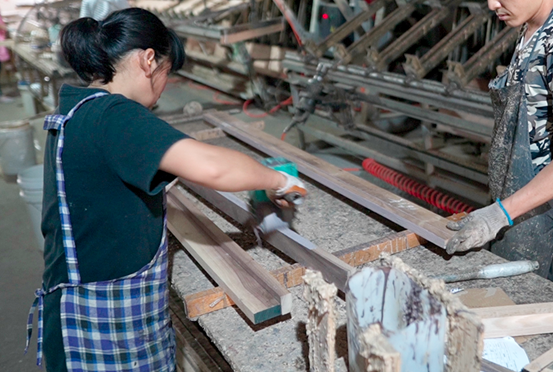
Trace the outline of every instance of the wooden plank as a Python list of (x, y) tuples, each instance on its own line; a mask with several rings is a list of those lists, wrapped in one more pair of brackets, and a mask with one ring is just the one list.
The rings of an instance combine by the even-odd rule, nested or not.
[(546, 352), (530, 363), (523, 368), (523, 372), (539, 372), (543, 371), (549, 366), (553, 363), (553, 349), (551, 349)]
[(553, 333), (553, 303), (537, 303), (533, 304), (476, 308), (471, 310), (481, 318), (485, 327), (484, 338), (490, 338), (510, 336), (522, 336), (549, 333)]
[(550, 366), (553, 362), (553, 349), (550, 350), (543, 354), (523, 368), (523, 372), (540, 372), (551, 371), (545, 367)]
[(328, 187), (359, 204), (419, 235), (440, 247), (444, 248), (455, 232), (446, 228), (447, 220), (438, 215), (354, 175), (328, 163), (266, 133), (253, 129), (246, 129), (242, 121), (226, 113), (218, 112), (211, 112), (204, 115), (204, 120), (223, 129), (227, 133), (273, 157), (282, 156), (295, 163), (301, 173)]
[(309, 361), (310, 371), (317, 372), (335, 372), (336, 347), (335, 342), (336, 332), (335, 299), (337, 292), (336, 285), (325, 282), (320, 272), (307, 269), (304, 278), (305, 284), (303, 296), (307, 302), (308, 312), (308, 318), (306, 326), (306, 332), (308, 337), (309, 349)]
[[(328, 282), (334, 283), (342, 291), (346, 288), (346, 283), (350, 275), (355, 269), (330, 253), (317, 247), (311, 242), (289, 229), (282, 229), (263, 237), (267, 242), (297, 262), (307, 267), (320, 271)], [(194, 184), (181, 178), (182, 183), (201, 196), (227, 215), (239, 223), (245, 226), (250, 225), (252, 218), (248, 205), (232, 193), (220, 192)]]
[(173, 188), (167, 193), (168, 205), (168, 227), (175, 236), (209, 274), (225, 291), (251, 321), (255, 324), (290, 312), (292, 304), (291, 294), (284, 288), (246, 252), (221, 231), (217, 226), (204, 215), (183, 195)]
[[(516, 305), (514, 301), (500, 288), (496, 287), (491, 287), (487, 288), (468, 288), (454, 295), (468, 308), (479, 308), (486, 307), (505, 306)], [(519, 336), (515, 337), (515, 341), (520, 344), (525, 342), (532, 338), (532, 336)]]
[(484, 372), (515, 372), (502, 366), (487, 360), (486, 359), (482, 359), (481, 367), (481, 371)]

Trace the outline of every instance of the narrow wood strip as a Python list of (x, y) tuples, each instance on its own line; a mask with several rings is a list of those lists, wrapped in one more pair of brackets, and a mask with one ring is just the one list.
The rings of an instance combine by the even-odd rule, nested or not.
[(481, 371), (484, 372), (515, 372), (502, 366), (487, 360), (486, 359), (482, 359), (481, 367)]
[(252, 322), (256, 324), (268, 319), (291, 312), (292, 300), (291, 294), (284, 288), (246, 252), (221, 231), (217, 226), (204, 215), (183, 195), (173, 188), (167, 193), (168, 205), (168, 226), (173, 234), (210, 275), (226, 292)]
[(548, 333), (553, 333), (553, 303), (537, 303), (533, 304), (528, 304), (475, 308), (470, 310), (481, 318), (485, 327), (484, 336), (486, 338), (513, 336), (521, 336), (534, 335)]
[(485, 328), (484, 331), (484, 338), (493, 338), (509, 336), (522, 336), (535, 335), (549, 333), (553, 333), (553, 311), (552, 313), (542, 314), (523, 315), (499, 317), (482, 319)]
[(493, 318), (515, 316), (520, 316), (538, 314), (542, 314), (553, 313), (553, 302), (549, 302), (547, 303), (539, 303), (515, 305), (500, 306), (476, 308), (472, 310), (482, 319)]
[(523, 371), (528, 372), (541, 372), (545, 370), (549, 365), (553, 363), (553, 349), (551, 349), (546, 352), (530, 363), (523, 368)]
[(414, 232), (440, 247), (444, 248), (455, 232), (446, 228), (447, 220), (438, 215), (375, 185), (326, 162), (268, 134), (254, 129), (246, 128), (242, 121), (226, 113), (220, 112), (211, 112), (204, 115), (204, 120), (223, 129), (227, 133), (271, 156), (283, 156), (297, 165), (300, 172), (359, 204), (364, 206), (409, 230)]

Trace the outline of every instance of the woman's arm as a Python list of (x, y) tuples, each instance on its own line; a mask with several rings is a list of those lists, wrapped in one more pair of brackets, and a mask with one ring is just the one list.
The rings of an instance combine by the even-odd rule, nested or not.
[(160, 169), (167, 172), (207, 187), (222, 191), (234, 192), (248, 190), (278, 189), (284, 187), (287, 181), (286, 177), (280, 173), (262, 165), (262, 164), (248, 156), (237, 151), (211, 145), (191, 139), (185, 139), (179, 141), (169, 148), (161, 160)]

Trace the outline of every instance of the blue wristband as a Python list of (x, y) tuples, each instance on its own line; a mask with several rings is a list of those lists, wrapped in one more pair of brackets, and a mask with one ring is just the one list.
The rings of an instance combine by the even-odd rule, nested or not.
[(513, 222), (511, 218), (506, 210), (502, 204), (499, 198), (497, 198), (496, 201), (499, 205), (502, 210), (506, 216), (508, 220), (510, 226), (514, 225), (513, 224)]

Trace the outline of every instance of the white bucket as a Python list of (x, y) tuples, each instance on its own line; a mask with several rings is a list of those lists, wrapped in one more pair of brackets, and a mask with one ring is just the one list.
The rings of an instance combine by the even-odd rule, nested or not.
[(20, 195), (26, 202), (34, 233), (40, 251), (43, 251), (44, 247), (44, 239), (41, 230), (42, 210), (43, 188), (43, 165), (35, 165), (20, 172), (17, 177), (17, 182), (20, 188)]
[(32, 93), (30, 83), (21, 79), (18, 83), (18, 89), (20, 93), (22, 100), (24, 110), (27, 116), (32, 116), (37, 114), (37, 107), (35, 97)]
[(32, 128), (27, 120), (21, 121), (13, 121), (0, 123), (0, 164), (5, 181), (14, 182), (19, 172), (36, 164), (36, 155), (33, 141)]

